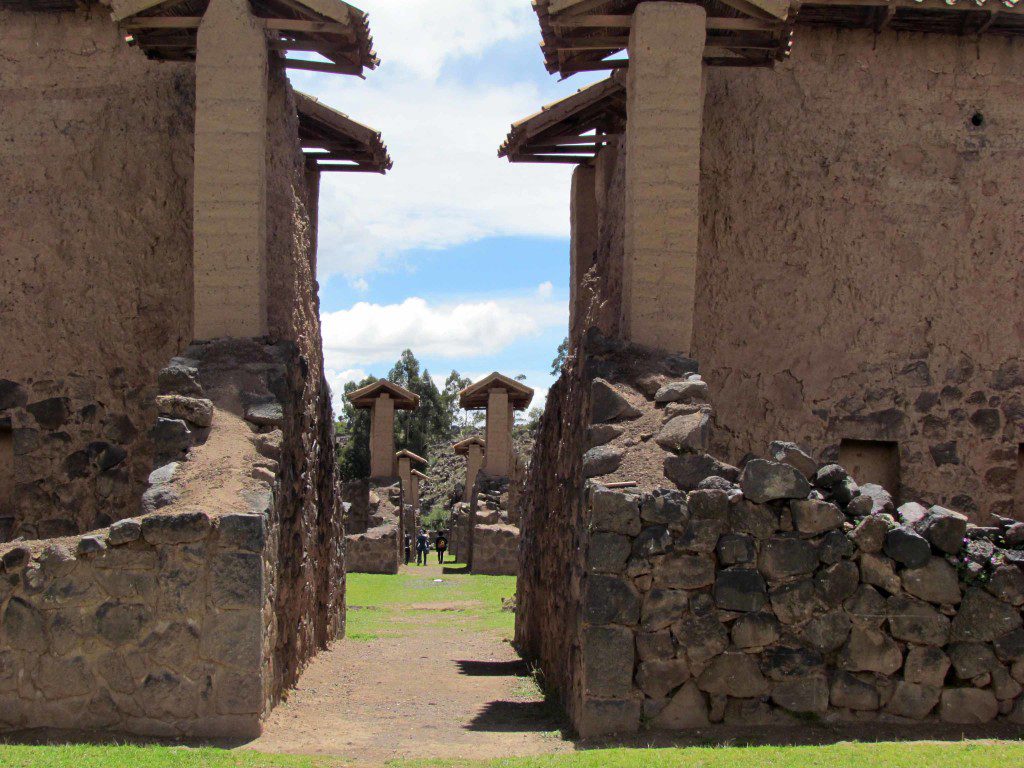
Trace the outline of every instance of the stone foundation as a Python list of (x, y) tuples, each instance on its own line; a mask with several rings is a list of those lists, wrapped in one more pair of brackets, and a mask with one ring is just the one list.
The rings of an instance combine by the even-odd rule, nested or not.
[(468, 519), (464, 524), (466, 533), (466, 562), (469, 570), (475, 573), (494, 575), (516, 575), (518, 568), (518, 557), (519, 527), (510, 524), (510, 479), (502, 477), (493, 477), (482, 471), (478, 475), (466, 515)]
[(898, 506), (878, 484), (861, 485), (837, 464), (821, 464), (792, 443), (772, 443), (765, 459), (752, 458), (736, 467), (706, 454), (715, 417), (692, 360), (667, 358), (591, 336), (569, 371), (552, 390), (534, 457), (536, 472), (529, 489), (521, 554), (516, 639), (524, 654), (538, 661), (549, 684), (558, 692), (578, 732), (585, 737), (652, 729), (675, 731), (723, 723), (729, 726), (801, 726), (808, 716), (827, 723), (912, 725), (933, 721), (964, 725), (1024, 721), (1024, 621), (1024, 525), (1000, 517), (991, 527), (977, 527), (956, 511), (911, 502)]
[(369, 527), (358, 533), (350, 533), (345, 536), (345, 564), (347, 572), (397, 574), (400, 563), (404, 561), (402, 534), (402, 524), (399, 511), (403, 507), (401, 484), (396, 480), (381, 482), (372, 480), (359, 487), (366, 490), (367, 498), (365, 503), (367, 511), (366, 523)]
[[(326, 386), (305, 381), (297, 350), (292, 345), (236, 341), (196, 345), (161, 373), (158, 408), (165, 413), (150, 432), (154, 455), (177, 459), (156, 469), (141, 504), (144, 513), (77, 537), (17, 542), (0, 548), (3, 578), (0, 584), (0, 722), (5, 730), (47, 727), (105, 730), (161, 737), (250, 737), (259, 734), (261, 720), (296, 678), (309, 657), (343, 630), (344, 573), (339, 543), (340, 525), (336, 493)], [(310, 408), (325, 427), (323, 452), (305, 450), (299, 437)]]

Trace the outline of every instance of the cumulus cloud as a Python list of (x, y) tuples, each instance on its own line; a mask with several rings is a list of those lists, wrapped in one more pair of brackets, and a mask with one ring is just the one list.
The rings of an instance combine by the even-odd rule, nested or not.
[(516, 341), (538, 336), (546, 330), (564, 326), (567, 321), (567, 308), (564, 302), (536, 295), (509, 298), (472, 300), (449, 304), (431, 304), (422, 298), (411, 297), (400, 303), (387, 305), (359, 302), (349, 309), (322, 314), (322, 328), (327, 366), (334, 370), (347, 370), (394, 361), (404, 349), (410, 348), (423, 358), (468, 358), (497, 354)]
[[(326, 103), (381, 131), (396, 167), (384, 177), (373, 174), (325, 174), (321, 184), (318, 263), (321, 281), (337, 273), (353, 279), (381, 269), (395, 268), (402, 252), (414, 249), (442, 249), (493, 236), (567, 237), (570, 169), (564, 166), (511, 164), (495, 155), (512, 122), (536, 111), (543, 104), (587, 84), (583, 81), (560, 85), (544, 74), (536, 47), (539, 35), (535, 16), (525, 0), (377, 0), (359, 3), (369, 14), (376, 47), (384, 63), (365, 80), (292, 70), (290, 76), (297, 88), (311, 92)], [(485, 67), (494, 45), (511, 41), (534, 54), (532, 74), (510, 64), (497, 74)]]

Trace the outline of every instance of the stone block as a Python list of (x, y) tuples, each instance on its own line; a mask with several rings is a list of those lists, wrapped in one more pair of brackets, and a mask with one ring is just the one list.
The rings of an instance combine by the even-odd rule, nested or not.
[(585, 690), (587, 695), (608, 698), (628, 698), (632, 690), (634, 663), (635, 659), (633, 630), (621, 627), (590, 626), (584, 629), (582, 637)]
[(639, 508), (639, 500), (637, 496), (598, 487), (593, 492), (591, 498), (591, 526), (594, 530), (611, 532), (635, 537), (641, 532), (641, 526)]
[(830, 700), (833, 706), (848, 709), (862, 711), (873, 711), (878, 709), (880, 704), (879, 692), (874, 686), (848, 673), (838, 672), (835, 676), (830, 691)]
[(769, 684), (762, 673), (754, 657), (748, 654), (739, 652), (726, 652), (711, 660), (707, 666), (697, 679), (697, 685), (701, 690), (711, 694), (719, 694), (739, 698), (749, 698), (767, 695), (770, 689)]
[(668, 627), (680, 619), (687, 608), (690, 597), (686, 591), (673, 589), (664, 589), (655, 587), (644, 595), (640, 620), (641, 628), (646, 632), (654, 632)]
[(771, 691), (771, 699), (777, 705), (789, 711), (797, 713), (808, 713), (823, 714), (828, 708), (830, 691), (827, 679), (821, 674), (804, 678), (780, 681), (774, 684)]
[(694, 491), (702, 481), (709, 477), (722, 477), (733, 482), (738, 476), (738, 470), (734, 467), (723, 463), (708, 454), (687, 453), (680, 455), (670, 455), (666, 456), (663, 467), (665, 476), (683, 491)]
[(948, 688), (942, 691), (939, 712), (940, 719), (945, 722), (959, 724), (981, 724), (989, 722), (995, 719), (999, 711), (998, 701), (992, 691), (973, 688)]
[(814, 478), (818, 469), (818, 463), (811, 457), (809, 453), (795, 443), (779, 441), (775, 441), (769, 444), (769, 451), (773, 460), (780, 463), (788, 464), (798, 470), (808, 479)]
[(717, 489), (697, 489), (690, 492), (687, 496), (687, 504), (693, 520), (710, 520), (726, 522), (728, 518), (730, 504), (728, 492)]
[(951, 664), (949, 657), (940, 649), (936, 647), (918, 647), (909, 648), (904, 665), (904, 679), (909, 683), (913, 683), (931, 687), (937, 689), (941, 688)]
[(976, 587), (966, 590), (958, 612), (952, 622), (950, 637), (950, 642), (974, 641), (989, 642), (1006, 633), (1021, 627), (1022, 621), (1019, 612), (1010, 605), (999, 600)]
[(746, 568), (732, 567), (719, 572), (714, 583), (713, 594), (717, 606), (723, 610), (749, 612), (759, 611), (767, 602), (767, 590), (764, 580), (756, 570)]
[(760, 540), (764, 540), (773, 536), (779, 529), (779, 516), (777, 512), (768, 506), (749, 503), (748, 501), (743, 500), (738, 503), (731, 505), (729, 509), (729, 531), (735, 533), (747, 533)]
[(199, 427), (208, 427), (212, 425), (214, 412), (213, 403), (209, 399), (193, 397), (175, 394), (158, 396), (156, 400), (158, 412), (162, 416), (173, 419), (180, 419)]
[(845, 516), (837, 506), (829, 502), (816, 499), (803, 499), (791, 501), (790, 508), (795, 529), (801, 533), (809, 535), (819, 535), (842, 527), (846, 520)]
[(721, 536), (716, 545), (716, 552), (719, 562), (724, 566), (754, 563), (756, 554), (753, 537), (743, 534), (728, 533)]
[(133, 519), (126, 519), (115, 522), (111, 525), (107, 536), (107, 541), (110, 546), (119, 546), (133, 542), (140, 538), (142, 529), (141, 523), (137, 520)]
[(2, 635), (11, 648), (38, 654), (42, 653), (47, 648), (47, 639), (43, 629), (45, 624), (42, 614), (32, 605), (14, 596), (9, 600), (3, 614), (0, 626), (3, 630)]
[(673, 625), (672, 630), (681, 653), (685, 653), (692, 666), (706, 662), (721, 653), (728, 647), (729, 637), (726, 629), (713, 615), (692, 615), (684, 618), (679, 622)]
[(209, 516), (203, 511), (189, 511), (176, 513), (160, 513), (147, 516), (141, 522), (142, 536), (149, 544), (180, 544), (198, 541), (207, 537), (211, 529), (211, 522)]
[(842, 561), (818, 571), (814, 578), (815, 586), (819, 598), (830, 607), (836, 607), (842, 604), (855, 593), (859, 586), (859, 571), (855, 563), (848, 561)]
[(260, 669), (262, 661), (263, 645), (263, 621), (261, 612), (256, 610), (243, 610), (239, 611), (209, 611), (205, 617), (201, 632), (200, 653), (202, 658), (222, 665), (250, 671)]
[(655, 585), (664, 588), (686, 589), (690, 590), (710, 586), (715, 582), (715, 564), (713, 559), (707, 556), (673, 552), (658, 558), (654, 564), (652, 572)]
[(636, 644), (638, 658), (643, 661), (665, 661), (671, 659), (676, 654), (670, 631), (666, 630), (652, 632), (641, 631), (636, 634)]
[(670, 527), (682, 529), (687, 523), (689, 518), (689, 511), (685, 494), (677, 490), (657, 489), (651, 493), (644, 496), (640, 508), (641, 518), (648, 523), (665, 525)]
[(891, 698), (886, 706), (886, 712), (903, 717), (918, 720), (925, 718), (935, 707), (939, 702), (941, 688), (904, 681), (897, 681)]
[(869, 585), (876, 586), (892, 594), (900, 592), (901, 583), (900, 578), (896, 573), (893, 561), (882, 555), (863, 553), (860, 559), (860, 577), (862, 582)]
[(666, 697), (673, 691), (690, 679), (690, 671), (687, 662), (683, 659), (673, 659), (669, 660), (646, 661), (639, 664), (636, 676), (636, 681), (641, 690), (649, 697), (657, 699)]
[(884, 675), (892, 675), (900, 669), (903, 663), (903, 658), (899, 646), (884, 633), (878, 630), (854, 625), (847, 641), (839, 655), (837, 662), (840, 669), (854, 672), (858, 671), (873, 672)]
[(764, 542), (758, 559), (758, 570), (770, 581), (781, 580), (813, 572), (819, 563), (817, 548), (810, 542), (794, 537), (774, 537)]
[(835, 610), (824, 614), (816, 616), (808, 621), (802, 629), (802, 635), (805, 642), (812, 648), (821, 653), (828, 653), (838, 650), (844, 645), (852, 627), (852, 622), (843, 610)]
[(141, 604), (114, 602), (106, 602), (99, 606), (95, 611), (96, 628), (99, 635), (115, 646), (124, 645), (131, 642), (139, 640), (143, 629), (152, 617), (148, 608)]
[(644, 559), (663, 554), (671, 548), (673, 543), (672, 535), (666, 526), (655, 525), (644, 528), (640, 534), (633, 543), (631, 551), (633, 556)]
[(655, 437), (657, 444), (666, 450), (676, 452), (686, 451), (696, 453), (703, 453), (707, 451), (710, 442), (711, 426), (710, 414), (705, 411), (698, 411), (693, 413), (676, 416), (665, 423)]
[(778, 640), (780, 633), (780, 624), (776, 617), (770, 613), (751, 613), (739, 617), (731, 626), (731, 638), (734, 645), (741, 649), (765, 647), (770, 646)]
[(929, 541), (932, 546), (939, 550), (948, 554), (956, 554), (962, 548), (967, 531), (968, 517), (936, 505), (930, 508), (925, 516), (913, 524), (914, 530)]
[(809, 578), (772, 588), (769, 594), (773, 611), (783, 624), (798, 624), (808, 620), (818, 611), (823, 610), (824, 606), (817, 597), (813, 582)]
[(262, 552), (265, 544), (266, 532), (266, 521), (262, 515), (232, 513), (221, 516), (218, 521), (219, 544), (223, 547), (242, 550), (249, 552)]
[(863, 518), (852, 531), (851, 537), (862, 552), (875, 554), (882, 551), (887, 533), (895, 524), (892, 518), (886, 515), (872, 515)]
[(629, 403), (626, 397), (613, 385), (605, 379), (595, 378), (591, 384), (590, 423), (597, 424), (626, 419), (634, 419), (641, 415), (640, 411)]
[(911, 568), (924, 566), (932, 556), (930, 543), (923, 537), (906, 527), (898, 527), (891, 530), (886, 534), (884, 548), (885, 554), (894, 560)]
[(960, 583), (956, 572), (943, 558), (931, 557), (925, 564), (916, 568), (907, 568), (900, 573), (903, 589), (909, 594), (932, 603), (954, 605), (961, 601)]
[(283, 428), (285, 415), (282, 404), (276, 400), (269, 400), (248, 405), (245, 409), (244, 416), (245, 420), (260, 427)]
[(739, 480), (740, 486), (746, 498), (756, 503), (761, 503), (785, 499), (807, 499), (812, 487), (803, 474), (790, 465), (758, 459), (753, 459), (745, 465)]
[(638, 622), (640, 614), (640, 595), (630, 581), (615, 576), (599, 574), (592, 574), (587, 578), (586, 594), (584, 605), (584, 619), (591, 624), (614, 624), (632, 625)]
[(585, 696), (584, 697), (574, 722), (575, 729), (581, 738), (588, 739), (619, 734), (627, 734), (636, 733), (639, 729), (642, 705), (640, 697), (625, 699), (601, 699)]
[(656, 728), (671, 730), (678, 730), (705, 727), (709, 724), (708, 707), (706, 697), (694, 682), (687, 682), (679, 689), (668, 704), (653, 721), (652, 725)]
[(937, 611), (926, 602), (902, 595), (892, 595), (887, 602), (889, 629), (893, 638), (918, 645), (943, 646), (948, 641), (950, 622), (948, 618)]

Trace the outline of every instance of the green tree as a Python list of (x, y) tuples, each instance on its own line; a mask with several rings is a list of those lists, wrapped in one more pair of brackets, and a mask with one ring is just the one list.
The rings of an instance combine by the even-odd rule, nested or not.
[(427, 459), (431, 441), (450, 438), (454, 427), (440, 391), (425, 368), (421, 374), (419, 362), (411, 351), (406, 349), (388, 375), (388, 379), (401, 385), (420, 397), (419, 407), (411, 411), (402, 411), (396, 414), (396, 444), (399, 449), (405, 448)]
[(551, 372), (552, 376), (560, 376), (563, 372), (568, 360), (569, 350), (569, 341), (567, 336), (561, 343), (557, 349), (555, 358), (552, 363)]
[(343, 410), (336, 429), (342, 441), (339, 451), (338, 460), (339, 471), (343, 479), (349, 480), (368, 477), (370, 470), (369, 442), (371, 421), (369, 410), (355, 408), (348, 399), (348, 395), (353, 391), (373, 383), (379, 379), (371, 376), (359, 382), (348, 382), (344, 388)]
[(471, 379), (461, 376), (457, 371), (453, 370), (446, 379), (444, 388), (441, 393), (442, 402), (447, 413), (448, 420), (455, 431), (459, 431), (469, 426), (471, 420), (468, 412), (463, 410), (459, 404), (459, 393), (472, 383)]

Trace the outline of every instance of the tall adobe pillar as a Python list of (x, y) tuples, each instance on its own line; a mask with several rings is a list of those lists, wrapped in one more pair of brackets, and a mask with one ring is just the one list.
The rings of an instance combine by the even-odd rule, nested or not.
[(527, 408), (532, 400), (534, 391), (519, 382), (495, 372), (460, 392), (460, 404), (462, 408), (470, 410), (486, 409), (486, 429), (485, 434), (486, 448), (484, 456), (483, 471), (493, 477), (509, 477), (512, 467), (512, 432), (515, 411)]
[(370, 453), (370, 479), (384, 479), (396, 477), (394, 442), (394, 418), (396, 410), (412, 410), (419, 406), (419, 396), (392, 382), (383, 379), (348, 394), (348, 400), (357, 408), (371, 410)]
[(410, 451), (403, 449), (395, 454), (399, 477), (402, 483), (403, 490), (406, 494), (404, 503), (412, 506), (414, 510), (419, 510), (418, 495), (418, 481), (415, 476), (417, 471), (413, 469), (413, 463), (425, 465), (427, 460)]
[(706, 13), (700, 5), (671, 2), (644, 2), (635, 10), (628, 46), (630, 62), (627, 80), (627, 97), (625, 221), (625, 257), (623, 268), (622, 327), (626, 338), (636, 343), (666, 351), (691, 353), (699, 221), (699, 184), (703, 102), (702, 62), (706, 33)]
[(266, 256), (267, 252), (266, 213), (267, 183), (268, 44), (265, 31), (252, 14), (248, 0), (211, 0), (199, 26), (196, 59), (195, 166), (193, 204), (194, 226), (194, 337), (198, 339), (259, 337), (267, 334)]
[(471, 498), (473, 488), (478, 474), (483, 464), (483, 459), (486, 442), (476, 435), (456, 443), (453, 447), (456, 455), (466, 456), (467, 463), (465, 485), (463, 500), (468, 503)]

